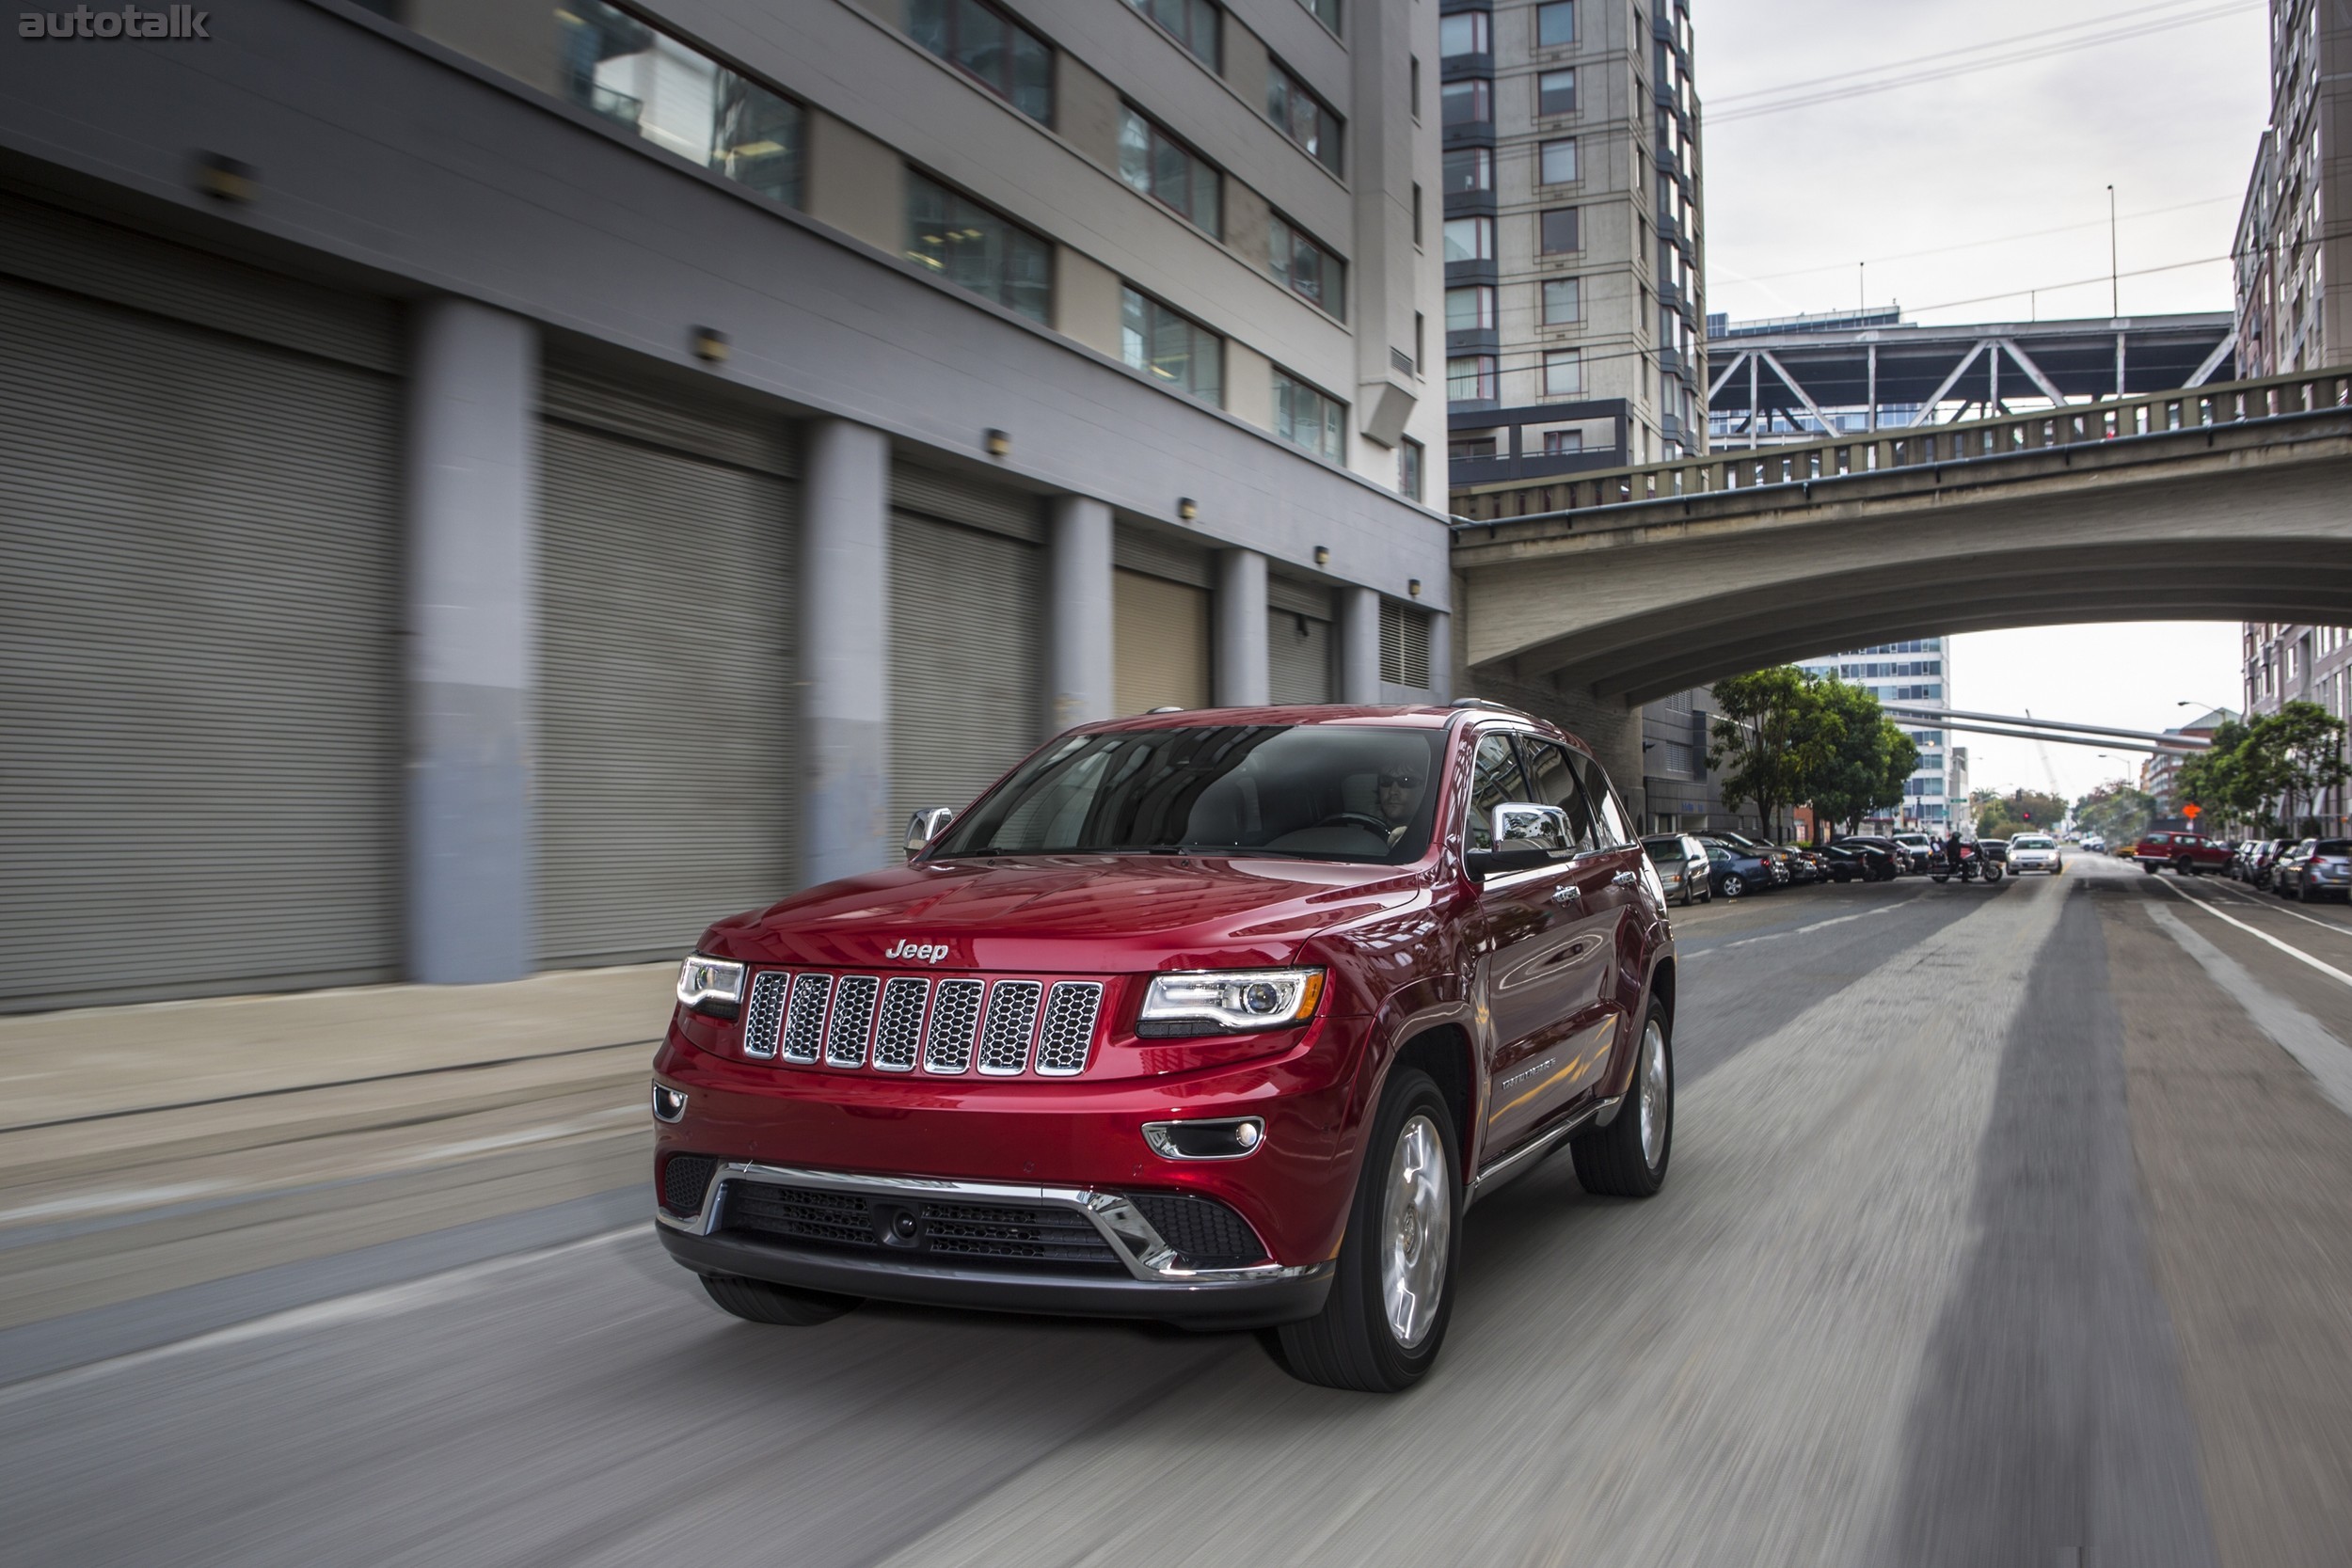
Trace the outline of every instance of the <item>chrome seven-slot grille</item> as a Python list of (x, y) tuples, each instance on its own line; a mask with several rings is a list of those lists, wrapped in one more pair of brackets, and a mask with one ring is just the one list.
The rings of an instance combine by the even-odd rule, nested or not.
[(755, 976), (744, 1016), (744, 1050), (752, 1057), (799, 1065), (850, 1069), (951, 1075), (977, 1069), (988, 1076), (1076, 1076), (1088, 1063), (1104, 989), (1100, 982), (905, 976), (771, 971)]

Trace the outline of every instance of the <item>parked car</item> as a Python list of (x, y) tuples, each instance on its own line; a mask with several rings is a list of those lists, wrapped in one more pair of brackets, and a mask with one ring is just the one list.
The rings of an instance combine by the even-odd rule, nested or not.
[(2279, 895), (2309, 903), (2320, 898), (2336, 897), (2352, 904), (2352, 839), (2306, 839), (2282, 860), (2274, 879)]
[(1976, 842), (1981, 851), (1990, 861), (2008, 865), (2010, 840), (2004, 837), (1979, 838)]
[(1876, 849), (1887, 857), (1897, 876), (1911, 874), (1923, 866), (1924, 863), (1915, 863), (1910, 848), (1891, 838), (1872, 835), (1855, 835), (1837, 841), (1844, 845)]
[(1934, 856), (1938, 839), (1922, 832), (1906, 831), (1894, 833), (1891, 839), (1902, 847), (1911, 862), (1910, 869), (1923, 873)]
[(1738, 850), (1752, 854), (1766, 864), (1772, 875), (1772, 882), (1774, 887), (1787, 885), (1794, 879), (1787, 851), (1776, 846), (1733, 832), (1724, 831), (1711, 835)]
[(1781, 847), (1788, 860), (1792, 882), (1802, 886), (1831, 880), (1831, 875), (1826, 860), (1814, 847), (1799, 845), (1788, 845)]
[(1513, 711), (1478, 704), (1449, 708), (1297, 707), (1158, 714), (1084, 726), (1054, 737), (967, 808), (917, 813), (903, 866), (833, 881), (709, 927), (680, 971), (676, 1010), (654, 1063), (656, 1233), (723, 1309), (762, 1324), (813, 1325), (866, 1299), (1273, 1331), (1281, 1364), (1304, 1381), (1380, 1392), (1413, 1385), (1438, 1354), (1454, 1301), (1464, 1206), (1565, 1146), (1586, 1191), (1645, 1197), (1662, 1187), (1673, 1144), (1676, 959), (1660, 882), (1601, 768), (1573, 736)]
[(2217, 873), (2226, 869), (2230, 855), (2228, 845), (2193, 832), (2153, 831), (2143, 833), (2131, 854), (2144, 872), (2153, 873), (2167, 866), (2183, 876)]
[(1712, 837), (1700, 839), (1709, 857), (1713, 894), (1728, 899), (1737, 899), (1748, 894), (1765, 892), (1778, 885), (1771, 863), (1753, 849)]
[(1898, 874), (1892, 853), (1874, 846), (1857, 843), (1851, 840), (1841, 840), (1822, 847), (1821, 852), (1828, 863), (1833, 879), (1839, 882), (1851, 880), (1873, 881), (1894, 879)]
[(1668, 899), (1685, 906), (1712, 899), (1710, 863), (1705, 848), (1694, 836), (1683, 834), (1649, 835), (1643, 840), (1644, 850), (1660, 877)]
[(2247, 840), (2237, 845), (2233, 850), (2227, 873), (2233, 880), (2246, 881), (2250, 879), (2252, 860), (2259, 851), (2264, 840)]
[(2280, 857), (2292, 847), (2292, 841), (2269, 840), (2253, 862), (2249, 880), (2256, 890), (2271, 889)]
[(2088, 852), (2104, 852), (2108, 846), (2102, 835), (2090, 834), (2082, 836), (2079, 842), (2081, 847)]
[(2021, 875), (2030, 870), (2057, 874), (2063, 871), (2062, 852), (2055, 839), (2047, 834), (2019, 834), (2009, 840), (2007, 863), (2011, 870)]

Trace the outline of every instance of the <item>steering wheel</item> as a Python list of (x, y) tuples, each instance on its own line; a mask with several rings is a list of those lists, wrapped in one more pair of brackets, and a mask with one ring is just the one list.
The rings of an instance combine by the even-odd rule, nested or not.
[(1391, 832), (1391, 825), (1384, 820), (1367, 814), (1349, 812), (1342, 812), (1326, 817), (1314, 825), (1318, 828), (1340, 825), (1355, 826), (1375, 833), (1385, 842)]

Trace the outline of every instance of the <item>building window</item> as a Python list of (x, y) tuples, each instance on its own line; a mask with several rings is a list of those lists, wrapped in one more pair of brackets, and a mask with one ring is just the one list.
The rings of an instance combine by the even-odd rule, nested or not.
[(1497, 401), (1497, 358), (1493, 356), (1480, 355), (1450, 357), (1447, 362), (1448, 396), (1450, 402), (1479, 401)]
[(1147, 194), (1215, 237), (1221, 236), (1220, 176), (1215, 168), (1158, 125), (1131, 107), (1122, 106), (1120, 135), (1120, 177), (1136, 190)]
[(1417, 56), (1410, 56), (1408, 60), (1409, 71), (1409, 107), (1413, 119), (1418, 123), (1422, 117), (1422, 95), (1421, 91), (1422, 72), (1421, 62)]
[(1583, 436), (1581, 431), (1554, 431), (1544, 432), (1543, 451), (1546, 456), (1561, 456), (1581, 454), (1583, 450)]
[(1537, 79), (1537, 115), (1542, 116), (1573, 115), (1577, 109), (1576, 72), (1572, 69), (1541, 73)]
[(1466, 55), (1482, 55), (1492, 54), (1489, 12), (1481, 10), (1454, 13), (1440, 17), (1440, 60), (1448, 60)]
[(1279, 65), (1270, 63), (1268, 72), (1267, 114), (1291, 140), (1336, 174), (1341, 171), (1342, 141), (1340, 122), (1332, 111)]
[(1401, 440), (1398, 451), (1399, 466), (1399, 494), (1416, 501), (1423, 500), (1423, 483), (1424, 449), (1421, 442), (1406, 437)]
[(1343, 315), (1344, 264), (1277, 214), (1269, 222), (1269, 270), (1295, 292), (1336, 316)]
[(1545, 325), (1571, 325), (1581, 320), (1581, 279), (1576, 278), (1549, 279), (1542, 283), (1542, 321)]
[(1131, 287), (1122, 288), (1122, 354), (1127, 365), (1149, 372), (1158, 380), (1210, 404), (1222, 405), (1222, 340), (1215, 333)]
[(1487, 191), (1492, 189), (1492, 152), (1485, 148), (1449, 150), (1444, 153), (1442, 167), (1442, 190), (1448, 194)]
[(909, 236), (906, 255), (946, 278), (1043, 325), (1051, 321), (1052, 247), (1047, 241), (910, 169), (907, 176)]
[(1446, 327), (1449, 332), (1484, 329), (1492, 331), (1496, 326), (1496, 291), (1491, 285), (1449, 288), (1445, 293)]
[(1443, 260), (1447, 262), (1469, 261), (1488, 261), (1494, 259), (1494, 219), (1485, 216), (1448, 219), (1443, 226)]
[(1335, 35), (1340, 35), (1342, 31), (1341, 0), (1299, 0), (1303, 7)]
[(1579, 238), (1578, 210), (1573, 208), (1549, 209), (1539, 214), (1539, 252), (1548, 255), (1573, 253), (1581, 248)]
[(1276, 435), (1335, 463), (1344, 463), (1344, 404), (1277, 369), (1272, 372)]
[(1550, 398), (1581, 396), (1583, 388), (1581, 351), (1575, 349), (1544, 351), (1542, 372), (1545, 396)]
[(600, 0), (583, 0), (561, 11), (564, 92), (570, 101), (678, 155), (771, 198), (797, 207), (801, 202), (804, 123), (802, 106)]
[(1428, 618), (1395, 602), (1382, 600), (1380, 625), (1381, 679), (1391, 684), (1424, 689), (1430, 686), (1430, 629)]
[(1536, 48), (1551, 48), (1572, 45), (1576, 40), (1574, 0), (1549, 0), (1535, 7), (1536, 35)]
[(1491, 434), (1481, 435), (1454, 437), (1449, 440), (1449, 458), (1453, 463), (1494, 458), (1499, 452), (1498, 437)]
[(1539, 183), (1549, 185), (1572, 183), (1578, 180), (1578, 143), (1574, 138), (1543, 141), (1539, 150)]
[(1482, 78), (1445, 83), (1440, 87), (1441, 124), (1447, 127), (1491, 122), (1491, 83)]
[(1052, 49), (1044, 40), (984, 0), (908, 0), (908, 33), (930, 52), (952, 63), (1034, 119), (1050, 125), (1052, 119)]
[(1423, 191), (1422, 185), (1416, 182), (1411, 188), (1413, 243), (1417, 248), (1422, 247), (1424, 241), (1424, 209)]
[(1212, 0), (1129, 0), (1135, 8), (1157, 24), (1213, 71), (1221, 71), (1221, 12)]

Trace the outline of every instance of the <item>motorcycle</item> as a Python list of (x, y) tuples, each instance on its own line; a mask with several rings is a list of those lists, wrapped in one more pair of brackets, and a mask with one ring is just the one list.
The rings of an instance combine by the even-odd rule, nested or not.
[[(1973, 847), (1964, 844), (1960, 847), (1960, 862), (1956, 872), (1963, 882), (1981, 879), (1989, 885), (1997, 883), (2005, 874), (2004, 866)], [(1931, 858), (1929, 873), (1932, 880), (1940, 884), (1946, 882), (1955, 874), (1955, 869), (1939, 849)]]

